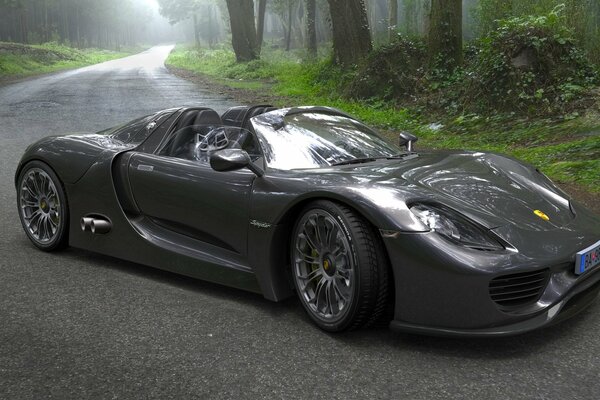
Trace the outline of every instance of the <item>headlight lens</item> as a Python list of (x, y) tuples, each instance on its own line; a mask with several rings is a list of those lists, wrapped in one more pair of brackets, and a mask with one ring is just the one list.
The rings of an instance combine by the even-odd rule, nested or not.
[(505, 248), (484, 229), (471, 222), (457, 213), (443, 207), (426, 204), (415, 204), (409, 209), (430, 229), (453, 242), (474, 249), (486, 251), (501, 250)]

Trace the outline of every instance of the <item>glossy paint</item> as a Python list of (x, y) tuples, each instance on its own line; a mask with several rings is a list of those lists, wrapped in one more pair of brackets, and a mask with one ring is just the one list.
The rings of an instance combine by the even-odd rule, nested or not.
[[(391, 264), (395, 292), (392, 328), (420, 333), (488, 336), (519, 333), (555, 322), (578, 311), (594, 299), (600, 276), (600, 267), (579, 276), (574, 274), (575, 253), (600, 240), (600, 219), (569, 198), (535, 168), (503, 155), (472, 152), (422, 152), (365, 163), (321, 168), (282, 170), (270, 168), (262, 157), (253, 162), (266, 172), (261, 178), (247, 169), (224, 172), (215, 171), (209, 165), (155, 154), (175, 129), (178, 120), (190, 110), (182, 109), (160, 114), (162, 122), (150, 128), (143, 142), (126, 143), (102, 134), (72, 135), (43, 139), (27, 149), (20, 166), (32, 160), (45, 161), (64, 182), (70, 207), (70, 245), (211, 281), (260, 293), (274, 302), (294, 294), (288, 280), (290, 232), (301, 208), (314, 199), (328, 199), (345, 204), (367, 219), (380, 233)], [(430, 231), (408, 208), (416, 202), (442, 204), (488, 230), (505, 246), (504, 250), (486, 252), (459, 246)], [(550, 268), (549, 282), (539, 300), (508, 312), (489, 299), (489, 281), (499, 275)], [(109, 234), (96, 235), (80, 230), (80, 218), (100, 214), (113, 222)], [(290, 109), (253, 117), (253, 124), (268, 125), (287, 113), (303, 112), (307, 109)], [(335, 109), (311, 108), (312, 112), (336, 114)], [(534, 211), (541, 210), (549, 219), (541, 219)]]

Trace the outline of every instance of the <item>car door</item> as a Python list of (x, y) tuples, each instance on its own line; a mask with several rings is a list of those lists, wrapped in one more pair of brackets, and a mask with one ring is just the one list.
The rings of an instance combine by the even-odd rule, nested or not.
[(247, 234), (251, 189), (255, 175), (247, 169), (230, 172), (218, 172), (213, 170), (208, 163), (155, 154), (135, 153), (130, 158), (128, 168), (129, 181), (134, 199), (141, 213), (163, 228), (168, 229), (242, 255), (247, 255)]

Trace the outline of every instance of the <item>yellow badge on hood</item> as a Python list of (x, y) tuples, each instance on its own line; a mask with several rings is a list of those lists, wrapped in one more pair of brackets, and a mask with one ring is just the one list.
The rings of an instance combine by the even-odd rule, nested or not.
[(539, 210), (534, 210), (534, 214), (541, 218), (542, 219), (546, 221), (549, 221), (550, 218), (543, 212)]

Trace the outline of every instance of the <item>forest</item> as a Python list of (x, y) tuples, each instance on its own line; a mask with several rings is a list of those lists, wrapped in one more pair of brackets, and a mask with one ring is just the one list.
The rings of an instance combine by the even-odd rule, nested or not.
[[(600, 2), (593, 0), (534, 0), (525, 2), (512, 0), (161, 0), (81, 0), (1, 0), (0, 5), (0, 41), (35, 44), (54, 42), (77, 48), (93, 47), (120, 50), (122, 46), (174, 41), (193, 42), (198, 49), (232, 48), (238, 64), (269, 58), (280, 49), (278, 55), (314, 64), (325, 58), (340, 72), (337, 92), (348, 98), (384, 101), (399, 105), (427, 106), (439, 110), (465, 113), (499, 109), (524, 114), (552, 114), (577, 108), (585, 96), (585, 89), (595, 83), (597, 66), (600, 62)], [(166, 20), (177, 28), (167, 29)]]
[(92, 47), (118, 51), (124, 46), (146, 47), (158, 43), (179, 43), (166, 63), (174, 73), (187, 76), (190, 71), (208, 82), (224, 87), (240, 101), (251, 102), (259, 100), (281, 105), (296, 103), (333, 105), (352, 113), (386, 131), (409, 129), (419, 134), (425, 147), (479, 148), (510, 153), (539, 165), (554, 178), (596, 191), (600, 168), (600, 124), (598, 94), (600, 55), (600, 2), (594, 0), (147, 0), (0, 0), (0, 41), (37, 45), (49, 42), (81, 49)]
[(28, 44), (40, 44), (50, 42), (65, 43), (74, 47), (92, 47), (118, 50), (122, 45), (133, 45), (161, 40), (156, 29), (156, 21), (153, 17), (152, 9), (147, 2), (130, 0), (0, 0), (0, 41)]

